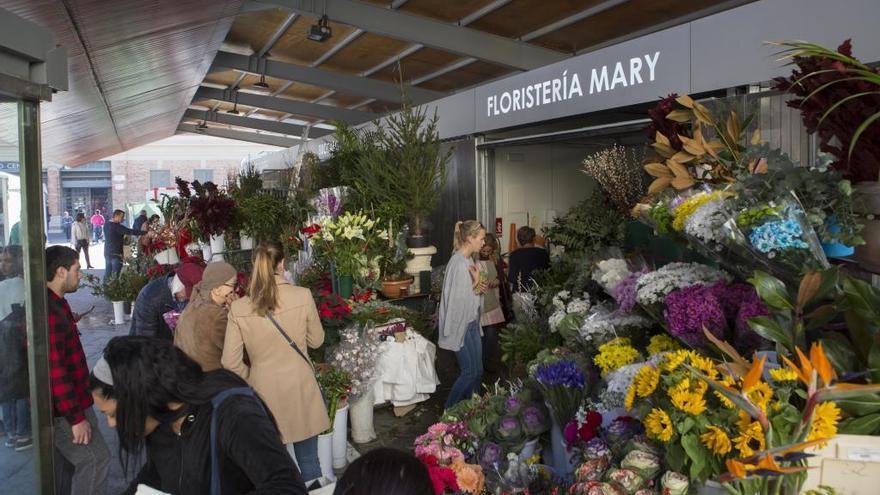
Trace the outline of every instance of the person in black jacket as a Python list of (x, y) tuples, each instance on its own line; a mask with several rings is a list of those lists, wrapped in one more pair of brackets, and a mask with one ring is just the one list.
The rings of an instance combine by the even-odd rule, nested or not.
[(201, 280), (204, 268), (201, 264), (191, 261), (183, 261), (176, 271), (153, 280), (143, 287), (136, 298), (129, 335), (137, 335), (162, 338), (173, 342), (173, 329), (166, 323), (164, 315), (170, 311), (176, 311), (182, 313), (195, 285)]
[(222, 495), (243, 494), (306, 494), (307, 490), (298, 470), (281, 442), (281, 436), (265, 405), (241, 378), (224, 369), (204, 373), (196, 362), (165, 340), (143, 337), (124, 336), (111, 339), (90, 375), (90, 389), (96, 405), (106, 416), (109, 425), (117, 429), (122, 467), (128, 473), (132, 459), (137, 459), (146, 450), (146, 462), (124, 493), (135, 494), (140, 484), (162, 492), (179, 495), (198, 494)]
[(105, 244), (104, 248), (105, 264), (105, 275), (117, 275), (121, 273), (123, 261), (123, 247), (125, 235), (138, 236), (145, 234), (144, 231), (126, 228), (123, 223), (125, 216), (125, 212), (117, 209), (113, 213), (112, 219), (104, 224), (104, 230)]
[(509, 270), (508, 279), (510, 283), (511, 293), (522, 292), (530, 288), (534, 284), (533, 273), (540, 270), (546, 270), (550, 265), (549, 255), (546, 250), (534, 244), (536, 233), (533, 228), (526, 226), (519, 228), (516, 235), (520, 248), (509, 255)]

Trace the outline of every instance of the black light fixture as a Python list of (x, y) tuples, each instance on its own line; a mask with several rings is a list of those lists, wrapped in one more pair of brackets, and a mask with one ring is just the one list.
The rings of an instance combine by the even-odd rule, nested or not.
[(316, 24), (311, 26), (307, 37), (310, 40), (318, 42), (324, 42), (332, 36), (332, 31), (330, 26), (328, 17), (324, 14)]
[(252, 85), (251, 88), (256, 91), (269, 92), (270, 86), (266, 83), (264, 74), (261, 74), (260, 81)]
[(235, 88), (234, 105), (233, 109), (229, 110), (226, 111), (226, 113), (234, 115), (238, 115), (241, 113), (237, 110), (238, 94), (238, 88)]
[(199, 122), (197, 126), (196, 131), (202, 133), (206, 131), (209, 127), (208, 127), (206, 122), (206, 118), (201, 122)]

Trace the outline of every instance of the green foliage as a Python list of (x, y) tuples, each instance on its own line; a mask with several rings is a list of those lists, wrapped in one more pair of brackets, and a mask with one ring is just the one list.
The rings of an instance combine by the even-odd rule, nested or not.
[(454, 150), (441, 151), (436, 112), (431, 118), (427, 118), (427, 110), (415, 108), (406, 100), (401, 111), (388, 117), (384, 122), (376, 122), (376, 129), (368, 134), (344, 129), (337, 133), (337, 154), (341, 164), (343, 179), (351, 182), (352, 187), (360, 194), (364, 202), (372, 206), (391, 204), (405, 209), (415, 236), (421, 235), (422, 221), (437, 205), (446, 182), (447, 164)]
[(572, 208), (564, 215), (555, 219), (550, 227), (545, 231), (546, 237), (556, 244), (564, 246), (566, 252), (590, 255), (610, 246), (623, 247), (626, 219), (622, 216), (612, 207), (606, 203), (604, 196), (595, 192), (594, 197), (586, 199)]
[(499, 334), (499, 343), (502, 353), (502, 360), (509, 368), (512, 376), (523, 376), (525, 372), (525, 364), (533, 361), (542, 350), (557, 347), (562, 344), (562, 337), (557, 333), (552, 333), (534, 321), (517, 321), (506, 326), (505, 330)]
[(289, 221), (291, 214), (289, 206), (275, 195), (270, 193), (259, 193), (244, 197), (237, 202), (241, 220), (241, 228), (244, 233), (254, 238), (257, 242), (274, 241), (278, 239), (283, 226)]
[(253, 196), (259, 193), (263, 188), (263, 181), (261, 175), (252, 164), (248, 164), (243, 170), (238, 172), (229, 182), (228, 189), (230, 195), (238, 202), (245, 198)]
[(118, 276), (107, 276), (102, 279), (94, 276), (88, 276), (86, 285), (90, 287), (94, 295), (105, 298), (112, 302), (120, 301), (131, 302), (135, 301), (140, 291), (149, 281), (148, 276), (144, 273), (131, 268), (123, 270)]

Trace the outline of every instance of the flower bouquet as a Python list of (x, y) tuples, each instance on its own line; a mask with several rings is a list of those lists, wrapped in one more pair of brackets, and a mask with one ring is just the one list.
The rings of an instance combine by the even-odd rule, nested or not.
[(666, 296), (672, 291), (700, 284), (712, 284), (722, 280), (729, 282), (732, 278), (727, 273), (711, 267), (697, 263), (685, 263), (675, 262), (664, 266), (654, 271), (644, 274), (638, 278), (635, 284), (636, 294), (635, 300), (656, 320), (661, 321), (662, 307)]
[(207, 241), (209, 237), (222, 235), (233, 223), (235, 219), (236, 205), (235, 200), (231, 198), (225, 190), (221, 190), (214, 182), (207, 182), (203, 184), (198, 181), (188, 182), (177, 176), (176, 180), (179, 195), (187, 201), (188, 207), (186, 217), (193, 221), (203, 240)]
[(380, 354), (379, 343), (370, 333), (370, 326), (350, 325), (339, 331), (340, 343), (329, 359), (331, 365), (348, 374), (350, 378), (350, 400), (356, 400), (368, 392), (371, 386), (376, 368), (376, 364)]
[(361, 278), (378, 277), (378, 262), (387, 250), (388, 232), (381, 227), (381, 221), (369, 219), (364, 213), (347, 212), (336, 218), (324, 218), (319, 222), (320, 230), (311, 235), (310, 241), (316, 250), (319, 257), (323, 257), (334, 265), (338, 275)]
[(539, 365), (534, 372), (534, 378), (537, 382), (556, 422), (561, 427), (567, 424), (575, 416), (587, 394), (585, 376), (574, 360), (559, 360), (554, 363)]
[(463, 493), (478, 495), (482, 493), (485, 479), (481, 467), (476, 464), (470, 464), (466, 461), (475, 455), (475, 436), (467, 428), (464, 423), (436, 423), (428, 428), (428, 432), (416, 438), (415, 443), (415, 454), (427, 468), (434, 487), (434, 492), (438, 495), (450, 493), (454, 494)]
[(815, 232), (807, 219), (803, 209), (796, 197), (791, 197), (767, 203), (753, 204), (743, 203), (731, 222), (736, 224), (735, 237), (737, 243), (742, 246), (771, 273), (791, 282), (796, 282), (805, 271), (827, 269), (829, 265)]
[(600, 346), (618, 337), (632, 337), (639, 333), (643, 333), (654, 325), (653, 321), (645, 317), (637, 311), (623, 312), (619, 309), (613, 309), (607, 302), (593, 307), (578, 330), (578, 341), (587, 355), (594, 355)]
[(352, 390), (352, 379), (348, 372), (338, 367), (327, 364), (321, 364), (317, 366), (317, 378), (318, 382), (321, 387), (327, 407), (330, 423), (330, 427), (326, 433), (332, 432), (337, 411), (342, 404), (343, 408)]
[(584, 319), (591, 306), (589, 294), (584, 293), (576, 297), (569, 291), (560, 291), (552, 300), (553, 311), (548, 320), (550, 331), (559, 333), (566, 338), (577, 335), (578, 328), (582, 325)]

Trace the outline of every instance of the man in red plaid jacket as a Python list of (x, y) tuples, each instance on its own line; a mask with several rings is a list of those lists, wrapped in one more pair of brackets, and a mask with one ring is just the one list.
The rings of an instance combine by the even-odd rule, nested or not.
[(75, 467), (71, 483), (71, 495), (88, 495), (104, 493), (109, 467), (109, 451), (99, 430), (96, 416), (92, 409), (93, 400), (88, 388), (89, 372), (76, 323), (80, 317), (73, 313), (63, 295), (77, 291), (80, 278), (80, 267), (78, 253), (66, 246), (51, 246), (46, 251), (47, 285), (47, 317), (49, 333), (49, 352), (51, 389), (53, 401), (53, 425), (56, 450)]

